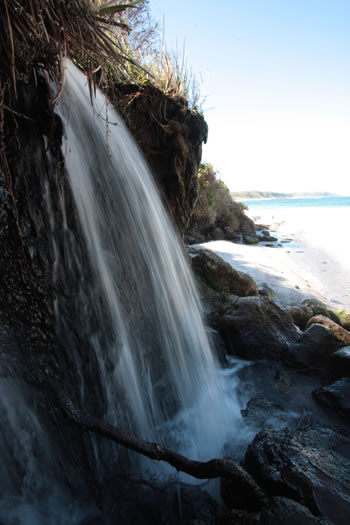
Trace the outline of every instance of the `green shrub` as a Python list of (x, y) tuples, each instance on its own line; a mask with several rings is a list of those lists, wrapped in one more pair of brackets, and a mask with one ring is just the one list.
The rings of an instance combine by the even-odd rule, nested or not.
[(242, 207), (232, 199), (230, 192), (224, 182), (218, 178), (218, 174), (210, 163), (204, 163), (200, 165), (198, 176), (198, 197), (191, 221), (191, 228), (203, 231), (213, 229), (217, 227), (222, 228), (228, 226), (234, 229), (237, 225), (237, 214), (242, 214)]

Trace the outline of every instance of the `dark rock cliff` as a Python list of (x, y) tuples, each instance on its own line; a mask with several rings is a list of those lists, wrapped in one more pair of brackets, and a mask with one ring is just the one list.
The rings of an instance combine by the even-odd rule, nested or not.
[(118, 84), (115, 88), (112, 98), (115, 102), (122, 116), (147, 159), (164, 201), (173, 220), (182, 234), (187, 227), (197, 198), (198, 190), (197, 174), (202, 152), (202, 142), (206, 143), (208, 130), (205, 120), (199, 113), (190, 110), (183, 99), (174, 99), (165, 95), (158, 89), (149, 84), (143, 86)]

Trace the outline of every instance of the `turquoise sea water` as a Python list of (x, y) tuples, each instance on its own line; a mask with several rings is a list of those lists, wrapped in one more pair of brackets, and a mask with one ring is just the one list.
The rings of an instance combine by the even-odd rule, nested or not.
[(350, 207), (350, 196), (336, 196), (334, 197), (301, 198), (268, 199), (246, 200), (242, 201), (249, 206), (249, 210), (260, 210), (274, 208), (304, 208), (311, 207), (309, 208), (322, 207), (322, 208), (329, 207), (335, 208), (344, 207)]

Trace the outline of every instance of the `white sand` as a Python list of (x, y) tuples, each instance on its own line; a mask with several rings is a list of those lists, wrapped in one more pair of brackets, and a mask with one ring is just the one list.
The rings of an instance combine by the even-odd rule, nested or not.
[[(280, 247), (270, 247), (235, 244), (225, 241), (214, 241), (200, 245), (214, 251), (236, 269), (250, 274), (259, 286), (264, 282), (276, 292), (275, 301), (281, 305), (300, 303), (304, 298), (315, 297), (330, 305), (333, 309), (344, 309), (350, 311), (350, 248), (348, 230), (350, 219), (350, 208), (301, 208), (297, 210), (293, 209), (264, 211), (264, 216), (260, 216), (259, 221), (271, 224), (277, 221), (278, 226), (272, 226), (273, 235), (279, 238)], [(285, 239), (292, 239), (290, 243), (285, 243)], [(252, 213), (256, 219), (256, 214)]]

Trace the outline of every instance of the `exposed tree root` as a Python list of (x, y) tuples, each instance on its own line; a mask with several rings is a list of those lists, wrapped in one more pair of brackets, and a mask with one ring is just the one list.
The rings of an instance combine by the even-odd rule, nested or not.
[(85, 430), (91, 431), (141, 454), (151, 459), (159, 461), (164, 461), (173, 466), (178, 471), (184, 472), (198, 479), (209, 479), (221, 477), (225, 478), (231, 481), (233, 487), (237, 487), (246, 494), (249, 493), (254, 501), (262, 505), (264, 498), (264, 494), (250, 475), (232, 460), (224, 459), (214, 459), (204, 462), (190, 459), (159, 444), (147, 441), (137, 438), (121, 429), (104, 422), (93, 416), (86, 414), (75, 406), (71, 400), (65, 393), (50, 385), (59, 402), (60, 407), (66, 416), (73, 422)]

